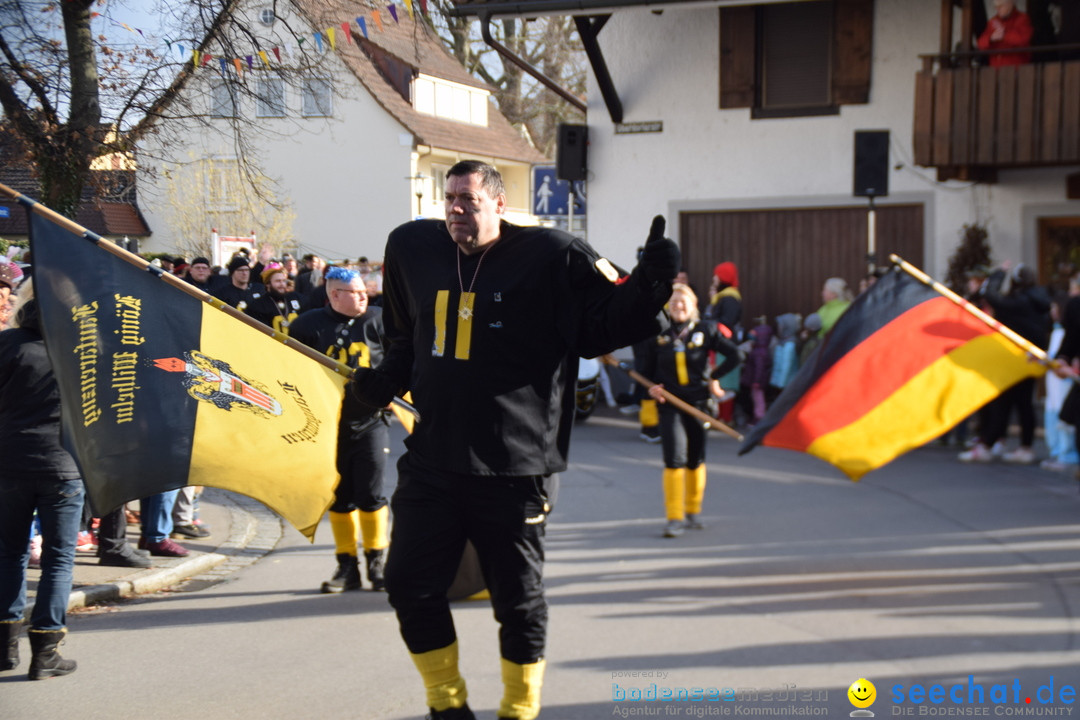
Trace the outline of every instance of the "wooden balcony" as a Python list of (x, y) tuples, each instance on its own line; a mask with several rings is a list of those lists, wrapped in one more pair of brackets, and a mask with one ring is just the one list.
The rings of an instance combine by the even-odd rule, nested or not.
[(972, 52), (947, 55), (921, 56), (924, 64), (916, 79), (913, 145), (916, 165), (938, 168), (939, 179), (964, 179), (994, 182), (998, 170), (1080, 164), (1080, 60), (1055, 60), (1003, 67), (975, 66), (974, 61), (985, 53)]

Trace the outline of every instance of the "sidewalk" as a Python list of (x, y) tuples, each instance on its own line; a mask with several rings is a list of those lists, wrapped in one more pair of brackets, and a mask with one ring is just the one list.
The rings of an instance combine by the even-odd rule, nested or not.
[[(200, 498), (200, 518), (211, 531), (211, 536), (198, 540), (177, 541), (191, 552), (188, 556), (180, 558), (152, 557), (153, 566), (145, 569), (100, 566), (94, 553), (76, 553), (72, 593), (69, 602), (69, 610), (162, 590), (186, 580), (218, 581), (256, 561), (275, 547), (282, 535), (282, 522), (277, 515), (258, 502), (232, 492), (207, 487)], [(28, 568), (28, 604), (32, 605), (40, 572), (37, 568)], [(128, 539), (134, 546), (139, 541), (138, 525), (128, 525)]]

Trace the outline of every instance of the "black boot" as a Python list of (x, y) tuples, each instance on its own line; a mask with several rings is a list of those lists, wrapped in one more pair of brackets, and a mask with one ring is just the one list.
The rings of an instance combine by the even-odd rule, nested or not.
[(331, 580), (322, 583), (321, 589), (322, 593), (339, 593), (351, 590), (357, 590), (361, 588), (361, 579), (357, 557), (346, 553), (340, 553), (336, 555), (338, 566)]
[(424, 720), (476, 720), (475, 716), (466, 704), (461, 708), (453, 708), (440, 711), (429, 708), (429, 713)]
[(41, 680), (56, 676), (62, 676), (75, 671), (77, 665), (75, 661), (62, 658), (57, 649), (66, 634), (66, 630), (37, 630), (31, 628), (28, 632), (32, 653), (29, 675), (29, 680)]
[(20, 632), (23, 624), (22, 619), (12, 621), (0, 621), (0, 644), (3, 648), (3, 655), (0, 659), (0, 671), (12, 670), (16, 668), (20, 662), (18, 645)]
[(372, 591), (385, 591), (385, 578), (384, 574), (385, 558), (385, 549), (364, 551), (366, 563), (367, 577), (372, 586)]

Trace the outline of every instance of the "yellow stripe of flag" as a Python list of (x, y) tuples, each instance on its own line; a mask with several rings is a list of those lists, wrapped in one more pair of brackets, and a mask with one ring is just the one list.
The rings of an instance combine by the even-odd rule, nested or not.
[(818, 437), (807, 448), (808, 453), (836, 465), (852, 479), (856, 479), (907, 451), (934, 439), (1008, 388), (1024, 378), (1041, 376), (1045, 370), (1040, 364), (1029, 361), (1023, 350), (999, 333), (993, 332), (975, 338), (930, 364), (887, 398), (857, 420), (842, 428)]

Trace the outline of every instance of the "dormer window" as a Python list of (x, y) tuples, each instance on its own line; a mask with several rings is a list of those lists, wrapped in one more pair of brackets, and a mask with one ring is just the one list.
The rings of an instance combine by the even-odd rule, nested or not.
[(486, 91), (420, 73), (413, 81), (413, 104), (415, 109), (421, 113), (455, 121), (486, 127), (488, 123), (487, 113), (490, 93)]

